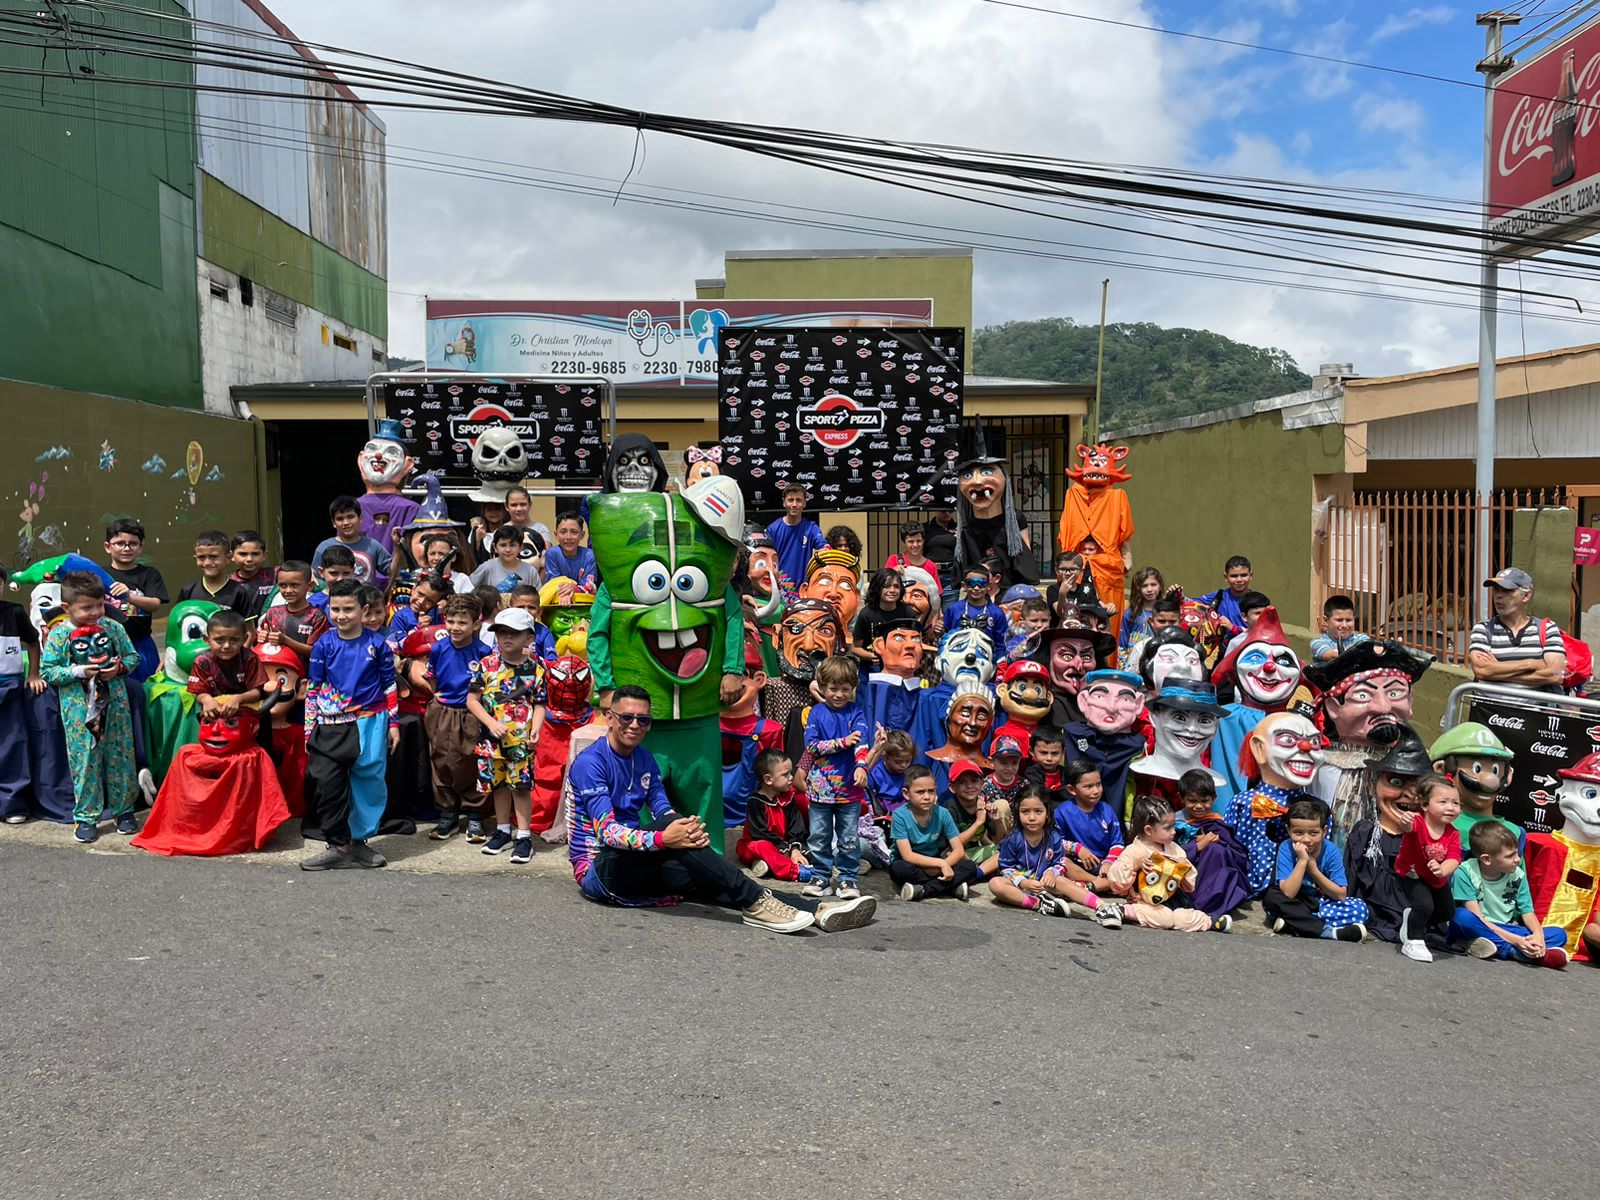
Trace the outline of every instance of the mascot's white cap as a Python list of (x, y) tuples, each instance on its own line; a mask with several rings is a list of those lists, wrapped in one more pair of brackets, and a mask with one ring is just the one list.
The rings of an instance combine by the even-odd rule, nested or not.
[(713, 529), (735, 546), (742, 545), (745, 520), (742, 493), (734, 480), (726, 476), (710, 476), (686, 489), (681, 495)]

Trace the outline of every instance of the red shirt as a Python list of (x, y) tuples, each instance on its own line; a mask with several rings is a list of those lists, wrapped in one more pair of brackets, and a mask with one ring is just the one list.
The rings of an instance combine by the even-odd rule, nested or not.
[(195, 695), (236, 695), (262, 688), (266, 682), (265, 669), (253, 650), (244, 647), (237, 658), (226, 662), (217, 660), (211, 652), (204, 652), (195, 660), (186, 689)]
[(1428, 869), (1428, 864), (1453, 860), (1459, 863), (1463, 857), (1459, 834), (1453, 825), (1447, 825), (1444, 834), (1436, 839), (1428, 829), (1424, 815), (1420, 813), (1414, 815), (1411, 829), (1403, 834), (1395, 862), (1395, 871), (1400, 876), (1420, 879), (1436, 891), (1450, 886), (1450, 877), (1440, 877)]

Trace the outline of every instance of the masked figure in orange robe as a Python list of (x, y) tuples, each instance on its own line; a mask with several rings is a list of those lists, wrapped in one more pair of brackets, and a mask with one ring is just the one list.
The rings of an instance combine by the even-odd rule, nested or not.
[(1128, 454), (1128, 447), (1099, 444), (1092, 447), (1080, 444), (1076, 449), (1082, 464), (1065, 471), (1072, 484), (1067, 491), (1057, 539), (1062, 552), (1080, 552), (1088, 563), (1101, 602), (1113, 612), (1109, 630), (1115, 635), (1123, 611), (1125, 578), (1131, 566), (1131, 553), (1125, 548), (1134, 531), (1130, 502), (1124, 490), (1111, 485), (1126, 481), (1131, 475), (1120, 466)]

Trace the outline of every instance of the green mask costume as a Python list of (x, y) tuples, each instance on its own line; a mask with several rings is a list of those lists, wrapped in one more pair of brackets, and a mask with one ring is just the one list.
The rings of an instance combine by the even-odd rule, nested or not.
[(730, 584), (743, 501), (731, 480), (715, 476), (679, 495), (656, 493), (601, 493), (590, 498), (591, 542), (602, 579), (591, 613), (588, 650), (597, 694), (624, 683), (642, 686), (650, 695), (654, 723), (644, 744), (658, 761), (667, 795), (678, 812), (701, 817), (717, 853), (722, 851), (724, 825), (721, 790), (720, 688), (723, 675), (743, 675), (743, 612)]
[(188, 600), (175, 604), (169, 614), (164, 638), (163, 673), (152, 677), (145, 685), (147, 738), (149, 767), (159, 785), (180, 746), (198, 741), (199, 731), (198, 698), (187, 691), (187, 681), (196, 659), (206, 650), (205, 631), (210, 617), (221, 609), (210, 601)]

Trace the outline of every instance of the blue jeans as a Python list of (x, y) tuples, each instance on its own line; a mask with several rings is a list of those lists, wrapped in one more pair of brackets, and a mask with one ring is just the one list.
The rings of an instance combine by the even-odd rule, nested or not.
[(810, 807), (810, 835), (807, 854), (819, 882), (826, 883), (833, 872), (837, 872), (841, 884), (854, 884), (858, 881), (860, 862), (859, 824), (862, 807), (861, 803), (813, 803)]
[[(1498, 958), (1505, 959), (1517, 957), (1530, 962), (1506, 941), (1503, 934), (1509, 932), (1522, 936), (1530, 932), (1525, 927), (1502, 926), (1488, 922), (1463, 907), (1458, 907), (1449, 927), (1450, 940), (1469, 941), (1476, 938), (1486, 938), (1496, 946)], [(1546, 948), (1564, 948), (1567, 940), (1565, 931), (1558, 927), (1545, 927), (1543, 931)]]

